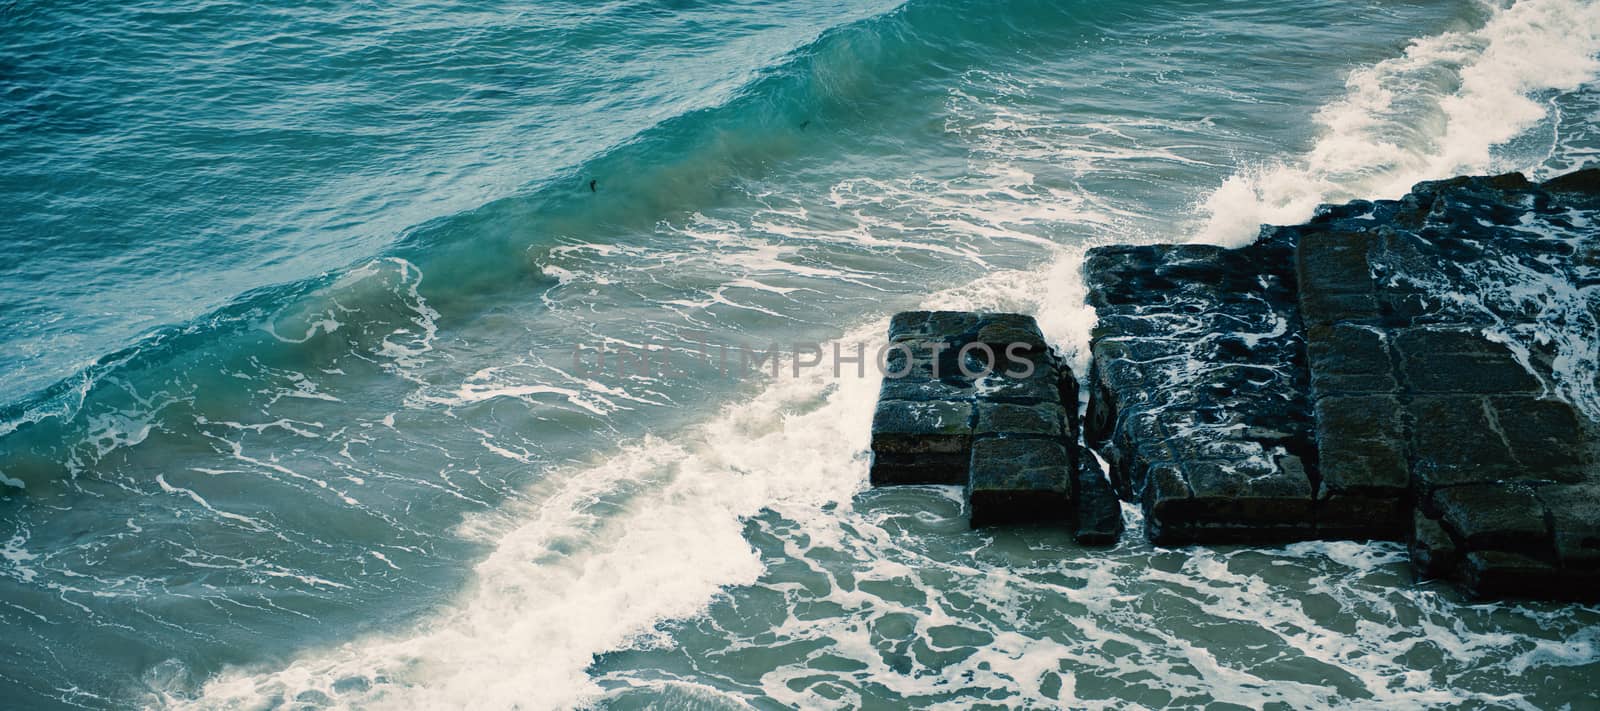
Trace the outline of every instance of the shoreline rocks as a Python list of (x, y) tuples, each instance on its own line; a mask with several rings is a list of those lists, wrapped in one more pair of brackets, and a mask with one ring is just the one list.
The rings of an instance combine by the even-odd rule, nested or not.
[[(1114, 543), (1122, 531), (1121, 500), (1143, 508), (1146, 538), (1157, 544), (1272, 543), (1311, 539), (1406, 539), (1417, 575), (1451, 579), (1476, 596), (1600, 600), (1600, 287), (1600, 170), (1585, 170), (1535, 185), (1518, 174), (1420, 183), (1404, 199), (1325, 206), (1305, 225), (1264, 228), (1258, 241), (1237, 250), (1205, 245), (1112, 246), (1089, 250), (1083, 271), (1098, 321), (1092, 333), (1087, 412), (1078, 422), (1078, 380), (1046, 344), (1030, 316), (914, 311), (894, 317), (889, 363), (873, 427), (872, 484), (952, 484), (965, 486), (972, 526), (1039, 521), (1063, 521), (1085, 545)], [(975, 352), (1016, 355), (1029, 373), (972, 372)]]
[(964, 485), (970, 523), (975, 527), (1043, 521), (1089, 521), (1081, 541), (1113, 543), (1121, 521), (1117, 500), (1102, 495), (1109, 487), (1089, 482), (1090, 496), (1079, 496), (1084, 480), (1077, 429), (1078, 383), (1068, 367), (1050, 350), (1032, 317), (1018, 314), (922, 311), (897, 314), (891, 321), (884, 378), (873, 423), (871, 481), (874, 486), (909, 484)]
[(1591, 169), (1537, 185), (1516, 174), (1421, 183), (1403, 199), (1326, 206), (1304, 226), (1265, 228), (1256, 243), (1232, 251), (1198, 244), (1098, 248), (1089, 252), (1084, 273), (1099, 320), (1093, 333), (1087, 442), (1113, 463), (1120, 494), (1144, 507), (1148, 538), (1158, 544), (1237, 542), (1272, 543), (1309, 538), (1408, 539), (1418, 575), (1451, 578), (1475, 595), (1597, 599), (1600, 590), (1600, 431), (1594, 419), (1600, 315), (1600, 235), (1600, 172)]

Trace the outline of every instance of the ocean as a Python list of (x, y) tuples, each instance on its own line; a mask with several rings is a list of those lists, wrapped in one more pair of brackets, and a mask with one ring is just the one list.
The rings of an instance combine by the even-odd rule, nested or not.
[[(1081, 375), (1094, 313), (1082, 304), (1081, 257), (1093, 245), (1186, 241), (1244, 245), (1263, 223), (1296, 224), (1325, 202), (1398, 197), (1419, 180), (1519, 170), (1539, 179), (1600, 163), (1600, 5), (1592, 0), (1093, 2), (1026, 0), (621, 0), (303, 5), (15, 0), (0, 9), (0, 691), (0, 708), (604, 708), (1585, 707), (1600, 703), (1600, 607), (1470, 602), (1443, 584), (1413, 582), (1401, 543), (1314, 542), (1272, 547), (1152, 548), (1128, 506), (1129, 534), (1112, 550), (1083, 549), (1054, 527), (969, 531), (957, 489), (867, 489), (867, 446), (877, 373), (830, 368), (831, 345), (876, 347), (893, 312), (921, 307), (1030, 312)], [(684, 354), (787, 350), (778, 369), (735, 368)], [(650, 352), (684, 358), (676, 368), (649, 367)]]

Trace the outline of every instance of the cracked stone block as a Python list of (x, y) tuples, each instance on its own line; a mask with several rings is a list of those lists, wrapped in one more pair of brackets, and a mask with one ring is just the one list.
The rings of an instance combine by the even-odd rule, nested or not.
[(1594, 464), (1595, 437), (1590, 433), (1588, 423), (1570, 404), (1556, 400), (1530, 397), (1494, 397), (1489, 400), (1499, 431), (1517, 460), (1530, 475), (1571, 483), (1584, 480)]
[(1600, 266), (1600, 246), (1592, 227), (1600, 210), (1600, 170), (1588, 170), (1537, 185), (1518, 174), (1421, 182), (1404, 198), (1321, 207), (1306, 226), (1265, 228), (1256, 243), (1234, 251), (1201, 245), (1101, 247), (1087, 254), (1083, 273), (1098, 320), (1091, 334), (1088, 406), (1081, 424), (1085, 442), (1103, 455), (1111, 488), (1144, 508), (1147, 537), (1159, 543), (1286, 540), (1298, 537), (1407, 538), (1419, 573), (1455, 578), (1472, 594), (1600, 599), (1600, 425), (1587, 415), (1600, 409), (1587, 383), (1600, 291), (1589, 289)]
[(1402, 418), (1403, 406), (1392, 394), (1319, 398), (1315, 407), (1316, 428), (1322, 486), (1330, 492), (1346, 494), (1370, 494), (1402, 498), (1409, 487), (1409, 467), (1404, 446), (1405, 430)]
[(1052, 520), (1070, 520), (1076, 513), (1071, 501), (1073, 463), (1063, 442), (1055, 438), (1015, 437), (986, 437), (975, 441), (972, 446), (971, 465), (967, 488), (970, 523), (973, 527)]
[(1472, 484), (1440, 489), (1433, 494), (1433, 507), (1439, 514), (1440, 522), (1462, 548), (1472, 550), (1497, 550), (1522, 552), (1534, 555), (1548, 554), (1552, 548), (1543, 505), (1532, 487), (1516, 483)]
[(977, 422), (973, 434), (978, 437), (994, 435), (1027, 435), (1060, 439), (1065, 436), (1063, 408), (1058, 403), (1022, 404), (984, 401), (977, 404)]
[(1489, 340), (1477, 332), (1451, 329), (1410, 329), (1395, 335), (1394, 343), (1402, 358), (1404, 372), (1410, 387), (1419, 392), (1520, 393), (1536, 394), (1542, 391), (1541, 383), (1520, 365), (1507, 346)]
[(1435, 488), (1460, 484), (1496, 480), (1515, 473), (1518, 468), (1510, 450), (1491, 419), (1484, 398), (1474, 396), (1448, 395), (1413, 398), (1408, 409), (1413, 424), (1414, 484), (1423, 495)]
[(1319, 395), (1342, 393), (1391, 392), (1399, 388), (1394, 373), (1385, 335), (1381, 330), (1372, 327), (1343, 323), (1312, 326), (1307, 329), (1307, 347), (1312, 389)]
[(1304, 340), (1297, 313), (1292, 233), (1279, 231), (1239, 250), (1197, 244), (1098, 248), (1089, 252), (1084, 270), (1098, 319), (1092, 334), (1088, 408), (1084, 425), (1085, 440), (1106, 458), (1114, 490), (1144, 507), (1148, 537), (1159, 543), (1299, 539), (1312, 530), (1315, 445), (1312, 437)]
[(902, 484), (964, 484), (967, 464), (971, 452), (973, 404), (965, 401), (891, 401), (880, 401), (873, 420), (871, 446), (874, 456), (870, 477), (873, 485)]
[(1074, 505), (1077, 380), (1047, 345), (1033, 318), (1018, 314), (922, 311), (899, 313), (891, 319), (885, 374), (873, 423), (871, 484), (960, 484), (965, 487), (971, 524), (977, 526), (1017, 522), (1076, 518)]

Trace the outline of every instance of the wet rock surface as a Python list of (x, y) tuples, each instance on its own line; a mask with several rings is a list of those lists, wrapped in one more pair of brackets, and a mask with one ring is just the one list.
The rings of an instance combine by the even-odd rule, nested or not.
[(891, 321), (884, 379), (873, 424), (871, 480), (874, 486), (901, 484), (947, 484), (964, 486), (972, 526), (1047, 521), (1073, 522), (1088, 515), (1094, 543), (1112, 542), (1120, 528), (1120, 511), (1116, 498), (1099, 495), (1110, 487), (1103, 479), (1087, 500), (1077, 494), (1085, 484), (1081, 475), (1077, 426), (1078, 380), (1049, 348), (1032, 317), (1015, 314), (919, 311), (897, 314)]
[(1144, 506), (1147, 536), (1156, 543), (1280, 540), (1314, 537), (1314, 451), (1302, 330), (1298, 323), (1292, 241), (1273, 237), (1239, 250), (1203, 245), (1164, 245), (1102, 248), (1091, 251), (1085, 267), (1091, 302), (1099, 317), (1091, 343), (1090, 402), (1084, 426), (1085, 441), (1103, 454), (1118, 492)]
[(1192, 244), (1092, 249), (1084, 270), (1099, 321), (1093, 335), (1085, 441), (1105, 456), (1119, 494), (1145, 508), (1148, 537), (1159, 543), (1291, 540), (1301, 538), (1408, 538), (1419, 574), (1453, 578), (1477, 595), (1600, 598), (1600, 478), (1596, 423), (1600, 409), (1600, 171), (1583, 171), (1538, 185), (1513, 175), (1422, 183), (1403, 199), (1326, 207), (1307, 225), (1265, 229), (1257, 243), (1234, 251)]

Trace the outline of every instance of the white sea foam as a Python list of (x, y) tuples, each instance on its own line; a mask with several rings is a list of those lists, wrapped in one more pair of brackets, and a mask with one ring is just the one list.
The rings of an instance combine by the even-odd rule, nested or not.
[[(600, 693), (585, 671), (596, 653), (631, 644), (659, 621), (696, 614), (725, 586), (755, 582), (764, 567), (742, 531), (744, 519), (773, 504), (802, 520), (810, 516), (820, 539), (835, 519), (822, 513), (824, 504), (846, 504), (864, 485), (868, 426), (877, 389), (876, 377), (834, 379), (828, 369), (820, 368), (777, 380), (752, 400), (735, 406), (679, 441), (644, 439), (602, 463), (553, 474), (530, 493), (526, 505), (467, 523), (461, 533), (494, 541), (495, 551), (476, 568), (476, 581), (460, 603), (420, 629), (392, 637), (363, 640), (301, 658), (276, 671), (232, 669), (209, 681), (199, 700), (165, 699), (175, 706), (255, 705), (323, 695), (336, 703), (401, 708), (474, 707), (570, 707)], [(1042, 304), (1081, 301), (1074, 258), (1063, 258), (1053, 270), (997, 273), (974, 284), (931, 297), (927, 306), (1034, 311)], [(1088, 327), (1084, 315), (1059, 314), (1044, 324), (1055, 338), (1076, 338)], [(877, 321), (841, 338), (846, 343), (874, 340), (886, 325)], [(1031, 643), (1020, 639), (995, 653), (1025, 655)]]
[(1259, 224), (1295, 225), (1310, 217), (1319, 204), (1359, 198), (1400, 198), (1415, 182), (1467, 174), (1530, 169), (1547, 156), (1499, 156), (1494, 149), (1549, 118), (1549, 106), (1542, 99), (1542, 91), (1570, 91), (1594, 79), (1600, 62), (1600, 3), (1565, 0), (1524, 0), (1494, 11), (1484, 25), (1472, 31), (1451, 32), (1415, 40), (1401, 56), (1350, 72), (1345, 96), (1317, 113), (1320, 135), (1310, 153), (1287, 161), (1249, 167), (1232, 176), (1202, 202), (1206, 220), (1196, 236), (1197, 241), (1229, 245), (1245, 244), (1256, 236)]

